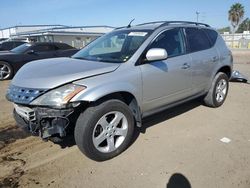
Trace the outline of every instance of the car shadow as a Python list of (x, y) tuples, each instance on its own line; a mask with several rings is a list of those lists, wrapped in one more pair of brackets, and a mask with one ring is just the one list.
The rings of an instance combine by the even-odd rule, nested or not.
[(0, 150), (2, 149), (9, 144), (10, 144), (16, 141), (17, 140), (26, 138), (32, 135), (24, 131), (20, 128), (14, 125), (11, 125), (11, 126), (0, 129)]
[(236, 80), (230, 80), (230, 82), (235, 83), (249, 84), (250, 84), (250, 81), (246, 80), (242, 79), (244, 80), (240, 80), (234, 79)]
[(147, 117), (143, 119), (141, 127), (136, 127), (135, 132), (131, 145), (135, 142), (141, 133), (144, 134), (145, 134), (147, 129), (160, 123), (168, 120), (185, 113), (199, 106), (203, 105), (203, 101), (199, 98), (200, 99), (193, 100), (177, 106), (163, 111)]
[[(175, 107), (165, 110), (156, 114), (150, 116), (143, 119), (142, 123), (142, 127), (135, 127), (135, 129), (133, 137), (130, 145), (132, 145), (137, 139), (141, 133), (144, 134), (145, 134), (147, 129), (155, 125), (168, 120), (177, 116), (185, 113), (203, 104), (200, 99), (196, 99), (196, 100), (191, 101)], [(61, 148), (71, 147), (75, 145), (76, 145), (74, 138), (73, 131), (72, 131), (66, 137), (62, 139), (55, 137), (50, 138), (49, 140), (56, 144), (60, 145)]]
[(47, 139), (55, 144), (59, 145), (62, 149), (76, 145), (76, 143), (74, 137), (73, 131), (71, 132), (69, 132), (66, 137), (63, 138), (63, 139), (59, 137), (49, 137), (51, 138)]
[(188, 179), (183, 175), (179, 173), (176, 173), (172, 175), (169, 180), (167, 184), (166, 183), (166, 188), (191, 188), (191, 185)]

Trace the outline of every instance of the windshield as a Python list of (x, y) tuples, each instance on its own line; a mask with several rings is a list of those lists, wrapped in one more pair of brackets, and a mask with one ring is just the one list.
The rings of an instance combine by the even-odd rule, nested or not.
[(18, 53), (23, 53), (32, 45), (30, 44), (27, 43), (23, 44), (11, 50), (11, 52)]
[(90, 60), (93, 61), (109, 62), (116, 63), (120, 63), (125, 62), (132, 56), (145, 40), (149, 35), (149, 31), (147, 30), (134, 31), (128, 30), (130, 31), (127, 30), (123, 31), (115, 31), (101, 37), (97, 39), (84, 48), (73, 56), (72, 55), (73, 58)]

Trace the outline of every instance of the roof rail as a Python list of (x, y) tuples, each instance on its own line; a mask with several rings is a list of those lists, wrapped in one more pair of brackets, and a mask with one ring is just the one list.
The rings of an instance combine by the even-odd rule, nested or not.
[(201, 26), (210, 27), (210, 25), (203, 23), (196, 22), (186, 21), (157, 21), (153, 22), (149, 22), (137, 25), (138, 26), (146, 25), (151, 24), (163, 23), (158, 27), (166, 26), (172, 24), (187, 24), (199, 26), (199, 25)]
[(172, 24), (188, 24), (192, 25), (201, 26), (210, 27), (210, 25), (203, 23), (198, 22), (184, 21), (168, 21), (164, 23), (160, 26), (162, 26)]
[[(157, 21), (153, 22), (149, 22), (136, 25), (136, 26), (140, 26), (150, 24), (164, 23), (167, 21)], [(115, 28), (115, 30), (118, 29), (127, 28), (127, 26), (121, 26), (123, 27), (119, 27)]]
[(155, 21), (153, 22), (148, 22), (136, 25), (137, 26), (139, 26), (151, 24), (155, 24), (162, 23), (162, 24), (167, 22), (165, 21)]
[[(200, 26), (210, 27), (210, 25), (203, 23), (198, 22), (184, 21), (156, 21), (152, 22), (149, 22), (136, 25), (137, 26), (141, 26), (151, 24), (161, 24), (157, 27), (156, 28), (156, 29), (163, 26), (167, 26), (171, 24), (186, 24)], [(121, 27), (116, 28), (114, 29), (119, 29), (126, 28), (126, 26)]]

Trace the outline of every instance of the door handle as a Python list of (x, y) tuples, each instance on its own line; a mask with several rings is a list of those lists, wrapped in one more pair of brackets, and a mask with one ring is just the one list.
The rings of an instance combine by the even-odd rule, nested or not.
[(219, 59), (220, 58), (216, 56), (215, 55), (212, 59), (213, 62), (217, 62)]
[(182, 69), (186, 69), (190, 68), (190, 65), (187, 63), (185, 63), (182, 65)]

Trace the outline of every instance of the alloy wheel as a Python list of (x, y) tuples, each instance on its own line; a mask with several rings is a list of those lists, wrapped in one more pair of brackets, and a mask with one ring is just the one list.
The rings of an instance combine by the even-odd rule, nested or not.
[(217, 83), (215, 95), (216, 99), (216, 101), (220, 103), (221, 102), (223, 101), (227, 92), (227, 83), (225, 79), (222, 79)]
[(109, 153), (117, 149), (124, 141), (127, 135), (128, 131), (128, 121), (124, 114), (120, 112), (116, 111), (112, 111), (112, 112), (107, 113), (100, 118), (96, 124), (94, 128), (94, 130), (92, 136), (93, 143), (96, 149), (101, 152), (105, 153)]
[(0, 64), (0, 80), (2, 80), (6, 79), (10, 76), (11, 72), (10, 68), (6, 65), (4, 64)]

